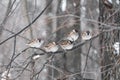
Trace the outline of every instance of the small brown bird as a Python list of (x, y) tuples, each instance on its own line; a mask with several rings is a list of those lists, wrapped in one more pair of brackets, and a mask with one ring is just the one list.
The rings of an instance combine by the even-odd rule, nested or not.
[(40, 48), (43, 44), (45, 42), (41, 39), (35, 39), (26, 44), (27, 45), (30, 47)]
[(73, 29), (69, 34), (68, 32), (67, 39), (71, 41), (75, 41), (79, 38), (79, 34), (77, 30)]
[(54, 52), (58, 51), (59, 47), (55, 42), (52, 42), (43, 47), (43, 49), (47, 52)]
[(82, 39), (83, 40), (88, 40), (93, 37), (92, 36), (92, 35), (90, 31), (84, 31), (84, 33), (83, 31), (81, 35)]
[(111, 9), (113, 8), (113, 4), (108, 0), (103, 0), (103, 2), (106, 8)]
[(73, 42), (69, 40), (62, 40), (59, 42), (59, 46), (60, 45), (62, 49), (67, 50), (69, 50), (73, 48)]

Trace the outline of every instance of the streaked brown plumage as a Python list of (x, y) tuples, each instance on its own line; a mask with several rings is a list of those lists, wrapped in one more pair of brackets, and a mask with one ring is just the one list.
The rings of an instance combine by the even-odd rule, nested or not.
[(39, 39), (35, 39), (31, 40), (29, 43), (25, 44), (29, 46), (29, 47), (33, 47), (40, 48), (44, 42), (43, 40)]
[(79, 34), (77, 30), (73, 29), (69, 34), (68, 32), (67, 39), (71, 41), (75, 41), (79, 38)]
[(52, 42), (50, 43), (45, 46), (44, 47), (43, 49), (47, 52), (56, 52), (59, 48), (59, 46), (54, 42)]
[(62, 40), (59, 42), (59, 46), (60, 45), (62, 49), (67, 50), (69, 50), (73, 48), (73, 42), (69, 40)]

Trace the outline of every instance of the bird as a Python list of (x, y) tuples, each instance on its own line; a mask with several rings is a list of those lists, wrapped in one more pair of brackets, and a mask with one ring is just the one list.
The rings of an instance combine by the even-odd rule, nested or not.
[(115, 55), (119, 55), (120, 53), (120, 43), (119, 42), (115, 42), (113, 45), (114, 51), (113, 52)]
[(47, 52), (54, 52), (58, 51), (59, 47), (56, 43), (57, 42), (51, 42), (49, 43), (45, 46), (42, 48)]
[(29, 43), (25, 44), (30, 47), (40, 48), (43, 44), (44, 42), (45, 41), (39, 38), (31, 40)]
[(67, 38), (67, 39), (71, 41), (75, 41), (79, 38), (79, 34), (77, 30), (73, 29), (72, 31), (68, 33)]
[(59, 43), (59, 44), (61, 47), (61, 48), (65, 50), (69, 50), (73, 48), (73, 42), (69, 40), (65, 39), (67, 40), (61, 40)]
[(81, 36), (82, 40), (88, 40), (92, 38), (92, 35), (90, 31), (86, 31), (82, 32)]
[(108, 0), (103, 0), (103, 4), (104, 4), (106, 8), (111, 9), (113, 8), (113, 4)]

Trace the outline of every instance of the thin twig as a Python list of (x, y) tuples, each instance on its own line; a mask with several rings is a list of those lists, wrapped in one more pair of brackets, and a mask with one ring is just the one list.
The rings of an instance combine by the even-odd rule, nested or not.
[(47, 5), (37, 17), (29, 24), (21, 30), (15, 34), (9, 37), (1, 42), (0, 41), (0, 45), (1, 45), (7, 41), (21, 33), (28, 28), (34, 23), (35, 23), (37, 19), (41, 16), (50, 5), (51, 4), (53, 0), (51, 0)]

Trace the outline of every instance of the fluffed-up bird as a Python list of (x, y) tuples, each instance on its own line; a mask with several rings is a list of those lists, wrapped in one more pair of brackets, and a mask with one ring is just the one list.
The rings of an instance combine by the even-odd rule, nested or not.
[(58, 51), (59, 47), (55, 42), (50, 42), (52, 43), (49, 43), (45, 46), (42, 48), (47, 52), (54, 52)]
[(88, 40), (92, 38), (92, 33), (89, 31), (86, 31), (82, 32), (81, 36), (82, 40)]
[(79, 37), (79, 32), (77, 30), (73, 29), (69, 34), (68, 32), (67, 39), (71, 41), (76, 41)]
[(62, 49), (67, 50), (69, 50), (73, 48), (73, 42), (69, 40), (62, 40), (59, 42), (59, 46), (60, 45)]
[(39, 48), (43, 45), (44, 41), (44, 40), (37, 38), (39, 39), (34, 39), (25, 45), (29, 45), (27, 46), (31, 47)]

